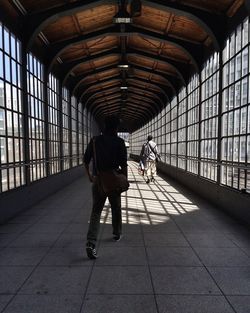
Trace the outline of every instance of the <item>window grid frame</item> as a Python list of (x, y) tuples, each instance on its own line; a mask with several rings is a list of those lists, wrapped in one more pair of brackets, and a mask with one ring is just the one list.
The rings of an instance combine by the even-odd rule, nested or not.
[[(0, 154), (1, 152), (0, 164), (1, 168), (0, 173), (0, 193), (15, 189), (26, 184), (25, 170), (25, 163), (24, 144), (25, 140), (24, 129), (24, 113), (22, 99), (22, 94), (23, 88), (21, 76), (22, 64), (21, 54), (22, 44), (20, 40), (12, 33), (4, 23), (0, 22), (0, 34), (1, 38), (0, 55), (2, 67), (2, 71), (0, 73), (0, 84), (2, 84), (2, 94), (3, 104), (0, 108), (2, 112), (2, 120), (3, 130), (0, 134)], [(5, 183), (3, 177), (6, 176)], [(9, 64), (7, 71), (6, 70), (8, 64)], [(2, 158), (5, 156), (5, 161)], [(6, 63), (8, 59), (8, 63), (6, 66)]]
[[(29, 132), (30, 162), (30, 181), (32, 182), (46, 177), (46, 150), (45, 119), (45, 104), (43, 91), (44, 89), (44, 67), (42, 63), (30, 53), (31, 54), (27, 54), (27, 87), (28, 109)], [(41, 132), (37, 139), (37, 123), (35, 126), (35, 136), (33, 136), (32, 128), (31, 126), (33, 121), (38, 122), (39, 126), (43, 125), (42, 134), (44, 135), (40, 138)], [(35, 140), (35, 159), (33, 156), (33, 144)], [(32, 105), (32, 98), (33, 99), (34, 109), (33, 115), (31, 107)], [(39, 152), (38, 155), (37, 153), (37, 143), (39, 143)], [(40, 116), (37, 118), (37, 111)], [(37, 108), (36, 104), (40, 103)], [(35, 168), (35, 176), (34, 173), (34, 166)], [(34, 69), (36, 65), (36, 72)], [(41, 150), (41, 143), (43, 147)], [(32, 61), (32, 67), (30, 62)], [(39, 159), (37, 156), (40, 155)], [(40, 78), (39, 75), (39, 71), (40, 73)], [(29, 78), (32, 76), (32, 79)], [(39, 171), (39, 175), (37, 174)], [(36, 169), (39, 168), (39, 170)]]

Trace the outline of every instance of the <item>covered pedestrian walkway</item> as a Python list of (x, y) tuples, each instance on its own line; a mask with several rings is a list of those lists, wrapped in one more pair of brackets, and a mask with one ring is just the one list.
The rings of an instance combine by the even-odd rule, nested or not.
[(122, 196), (124, 235), (120, 242), (112, 242), (111, 213), (107, 203), (103, 212), (100, 239), (98, 250), (100, 256), (95, 262), (86, 258), (84, 245), (91, 205), (90, 185), (86, 178), (79, 179), (58, 192), (17, 216), (7, 224), (0, 227), (0, 313), (42, 313), (46, 312), (75, 313), (211, 313), (245, 313), (249, 311), (250, 303), (250, 233), (246, 228), (200, 198), (186, 190), (175, 182), (162, 176), (158, 176), (155, 183), (148, 185), (137, 172), (137, 163), (130, 161), (129, 166), (129, 179), (132, 187)]
[(90, 138), (102, 132), (105, 116), (116, 115), (120, 120), (119, 136), (127, 140), (128, 154), (137, 161), (142, 146), (148, 135), (152, 135), (159, 148), (162, 158), (158, 165), (159, 170), (192, 189), (198, 194), (250, 225), (250, 172), (249, 168), (250, 158), (250, 0), (219, 0), (215, 1), (185, 0), (85, 0), (1, 0), (0, 5), (0, 215), (0, 223), (5, 223), (18, 213), (82, 176), (83, 155)]
[[(250, 214), (250, 0), (21, 0), (0, 0), (0, 313), (121, 313), (125, 312), (140, 313), (250, 313), (250, 238), (249, 234)], [(105, 118), (114, 115), (121, 121), (118, 135), (125, 140), (129, 159), (131, 188), (122, 196), (123, 208), (124, 238), (118, 243), (111, 242), (111, 217), (107, 206), (103, 212), (101, 238), (98, 250), (100, 258), (92, 262), (85, 257), (85, 239), (91, 205), (90, 185), (83, 169), (84, 152), (91, 138), (102, 133)], [(162, 159), (157, 163), (158, 176), (155, 183), (146, 184), (143, 178), (138, 175), (137, 168), (141, 148), (150, 134), (156, 143)]]

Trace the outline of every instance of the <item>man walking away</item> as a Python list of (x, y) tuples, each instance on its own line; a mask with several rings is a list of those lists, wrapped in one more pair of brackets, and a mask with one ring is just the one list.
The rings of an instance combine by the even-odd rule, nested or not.
[(150, 134), (147, 139), (147, 142), (143, 144), (140, 156), (140, 158), (144, 164), (145, 166), (145, 171), (147, 178), (146, 183), (148, 184), (151, 182), (149, 181), (154, 182), (155, 181), (156, 167), (156, 158), (158, 154), (158, 149), (156, 143), (152, 140), (153, 138)]
[[(117, 132), (119, 124), (119, 119), (115, 116), (108, 116), (105, 120), (105, 129), (104, 134), (91, 139), (90, 143), (88, 145), (84, 155), (84, 162), (88, 177), (92, 185), (92, 193), (93, 203), (89, 227), (87, 235), (86, 251), (87, 255), (90, 259), (97, 259), (96, 246), (99, 230), (101, 213), (103, 209), (107, 196), (105, 195), (100, 187), (99, 180), (97, 173), (103, 171), (112, 169), (120, 171), (123, 174), (127, 176), (127, 153), (124, 140), (117, 136)], [(115, 241), (119, 241), (121, 237), (122, 231), (121, 202), (121, 194), (115, 194), (108, 197), (111, 206), (112, 216), (113, 238)], [(93, 160), (93, 171), (91, 174), (89, 166), (91, 160)]]

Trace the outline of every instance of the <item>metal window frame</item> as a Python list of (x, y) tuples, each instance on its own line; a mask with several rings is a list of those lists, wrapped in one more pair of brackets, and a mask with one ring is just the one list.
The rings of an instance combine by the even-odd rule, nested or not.
[[(25, 87), (22, 83), (22, 63), (23, 65), (22, 52), (17, 49), (22, 49), (22, 45), (18, 38), (12, 33), (4, 23), (0, 22), (1, 26), (1, 33), (0, 33), (2, 44), (2, 48), (0, 48), (3, 59), (3, 68), (2, 70), (3, 76), (0, 81), (3, 83), (4, 105), (1, 107), (4, 113), (5, 134), (1, 135), (1, 139), (3, 139), (5, 143), (6, 162), (4, 163), (0, 159), (0, 164), (1, 168), (0, 173), (0, 193), (5, 192), (19, 187), (25, 184), (28, 180), (23, 170), (25, 161), (27, 154), (23, 148), (20, 146), (25, 144), (25, 114), (23, 100), (18, 98), (25, 93)], [(5, 190), (3, 187), (3, 171), (6, 171), (7, 182)], [(6, 77), (6, 57), (9, 61), (9, 77)], [(9, 51), (6, 50), (6, 42), (5, 33), (7, 34), (8, 46)], [(19, 151), (16, 153), (15, 144), (18, 143)], [(10, 163), (9, 151), (12, 151), (12, 159)], [(10, 116), (11, 122), (11, 127), (8, 122)], [(10, 99), (10, 107), (6, 102)], [(14, 89), (16, 98), (14, 98), (13, 91)], [(24, 128), (24, 134), (20, 132)], [(14, 101), (17, 102), (14, 108)], [(8, 128), (11, 128), (9, 133)], [(9, 90), (7, 92), (7, 85)]]
[[(232, 140), (232, 155), (230, 161), (227, 155), (226, 161), (221, 154), (221, 168), (220, 174), (223, 175), (220, 180), (220, 184), (228, 186), (235, 189), (241, 189), (241, 183), (244, 189), (247, 189), (248, 172), (247, 168), (249, 164), (247, 158), (247, 141), (250, 134), (247, 129), (248, 115), (250, 105), (249, 92), (247, 95), (247, 103), (242, 105), (243, 80), (247, 79), (249, 84), (250, 78), (249, 67), (250, 39), (244, 46), (243, 41), (243, 33), (244, 29), (243, 26), (246, 20), (244, 20), (229, 38), (228, 42), (230, 54), (226, 60), (222, 59), (222, 71), (226, 71), (228, 66), (229, 72), (229, 84), (222, 86), (221, 92), (224, 96), (226, 92), (228, 96), (228, 109), (222, 108), (221, 116), (222, 120), (227, 115), (227, 134), (221, 134), (221, 142), (226, 140), (228, 150), (229, 147), (228, 142)], [(234, 90), (234, 101), (236, 96), (236, 86), (239, 85), (239, 98), (240, 105), (236, 106), (230, 107), (230, 91), (233, 86)], [(240, 158), (241, 140), (244, 136), (246, 144), (245, 147), (246, 151), (245, 156), (245, 161), (241, 162)], [(241, 132), (242, 120), (242, 116), (241, 111), (246, 107), (246, 132), (242, 134)], [(247, 58), (248, 62), (246, 75), (242, 75), (244, 63), (243, 60), (243, 53), (246, 48), (248, 53)], [(238, 110), (239, 116), (239, 131), (235, 134), (235, 114)], [(237, 58), (240, 56), (241, 61), (240, 68), (241, 76), (237, 79)], [(237, 38), (236, 33), (237, 33), (240, 28), (240, 49), (236, 48)], [(234, 161), (235, 141), (238, 138), (237, 149), (237, 161)], [(230, 121), (229, 116), (233, 114), (232, 125), (233, 132), (229, 133)], [(242, 183), (242, 176), (241, 168), (244, 164), (245, 167), (244, 172), (243, 185)], [(234, 72), (232, 74), (230, 65), (233, 61), (235, 63)], [(248, 28), (250, 27), (248, 17)], [(227, 180), (231, 176), (230, 182)], [(221, 153), (223, 148), (221, 145)]]

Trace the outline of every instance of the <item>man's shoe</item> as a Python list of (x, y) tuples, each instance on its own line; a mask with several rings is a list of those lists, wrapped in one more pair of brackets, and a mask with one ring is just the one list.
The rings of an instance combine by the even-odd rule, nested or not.
[(146, 183), (149, 184), (150, 182), (149, 178), (148, 180), (147, 178)]
[(113, 235), (113, 239), (114, 241), (119, 242), (121, 240), (122, 236), (121, 234), (117, 235)]
[(151, 179), (151, 182), (155, 182), (155, 178), (153, 176)]
[(96, 248), (95, 250), (95, 245), (93, 243), (89, 242), (86, 244), (86, 248), (87, 256), (91, 259), (97, 259), (98, 256), (97, 255)]

